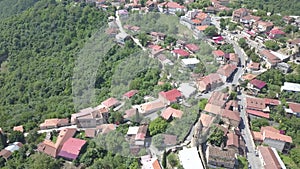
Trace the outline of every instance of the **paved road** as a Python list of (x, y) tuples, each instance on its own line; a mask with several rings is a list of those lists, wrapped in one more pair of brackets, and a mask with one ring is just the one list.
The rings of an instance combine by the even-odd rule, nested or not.
[(245, 108), (244, 110), (245, 104), (245, 100), (246, 96), (242, 93), (241, 95), (238, 95), (239, 103), (239, 105), (242, 105), (240, 115), (242, 119), (241, 126), (240, 125), (241, 132), (245, 141), (247, 149), (248, 149), (247, 156), (248, 161), (252, 168), (253, 169), (261, 169), (262, 167), (262, 163), (259, 158), (259, 157), (255, 155), (255, 146), (249, 127), (248, 119), (246, 113)]

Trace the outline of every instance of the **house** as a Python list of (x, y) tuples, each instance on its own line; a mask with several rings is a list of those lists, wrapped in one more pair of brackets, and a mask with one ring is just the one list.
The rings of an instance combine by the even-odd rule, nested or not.
[(115, 124), (103, 124), (101, 125), (100, 125), (96, 127), (97, 131), (96, 130), (97, 133), (95, 134), (106, 134), (116, 129), (116, 128)]
[(168, 65), (173, 66), (174, 64), (171, 60), (167, 59), (167, 57), (163, 54), (159, 54), (157, 57), (157, 58), (161, 63), (163, 65)]
[(62, 130), (61, 130), (59, 134), (55, 143), (54, 143), (50, 140), (45, 140), (37, 146), (37, 151), (44, 153), (55, 158), (57, 156), (65, 142), (70, 138), (71, 138), (75, 135), (76, 131), (76, 129), (74, 128), (66, 128)]
[(228, 98), (228, 94), (223, 93), (218, 91), (219, 92), (213, 92), (210, 97), (207, 104), (206, 105), (204, 111), (211, 113), (215, 115), (219, 115), (221, 114), (221, 110), (223, 109)]
[(139, 126), (129, 127), (127, 134), (127, 138), (129, 138), (131, 144), (132, 144), (136, 146), (144, 146), (145, 144), (145, 139), (147, 134), (148, 126), (149, 125), (143, 125)]
[(108, 118), (109, 114), (109, 109), (108, 109), (104, 107), (99, 109), (97, 108), (88, 108), (80, 110), (80, 112), (76, 113), (71, 115), (71, 124), (75, 124), (79, 127), (84, 128), (92, 128), (102, 124), (107, 123)]
[(294, 115), (298, 117), (300, 117), (300, 104), (298, 103), (288, 103), (288, 108), (285, 109), (286, 112)]
[(183, 6), (175, 2), (165, 2), (158, 4), (158, 8), (159, 12), (164, 13), (176, 14), (176, 12), (185, 12), (187, 10), (186, 7)]
[(268, 106), (266, 106), (266, 103), (264, 99), (251, 97), (246, 97), (246, 111), (247, 113), (250, 117), (251, 118), (261, 117), (269, 119), (267, 118), (271, 117), (269, 115), (269, 113), (265, 113), (265, 112), (269, 112), (270, 110)]
[(285, 16), (282, 18), (283, 20), (286, 24), (290, 24), (296, 20), (292, 17), (288, 16)]
[(117, 43), (122, 44), (120, 45), (125, 45), (125, 42), (130, 39), (130, 36), (128, 34), (120, 32), (121, 33), (116, 34), (116, 37), (115, 35)]
[(261, 17), (251, 15), (247, 15), (247, 16), (242, 17), (239, 22), (245, 25), (248, 25), (250, 27), (255, 23), (261, 19)]
[(120, 18), (128, 18), (129, 14), (129, 12), (125, 9), (120, 9), (122, 10), (118, 10), (117, 12)]
[(291, 55), (292, 55), (294, 59), (298, 56), (299, 58), (300, 54), (300, 49), (299, 51), (300, 47), (299, 49), (300, 45), (300, 38), (298, 38), (294, 39), (288, 40), (287, 45), (288, 49), (292, 52)]
[(177, 144), (177, 136), (175, 135), (165, 134), (161, 135), (163, 136), (163, 146), (168, 147), (173, 146)]
[(220, 74), (223, 80), (223, 81), (227, 81), (228, 82), (232, 80), (233, 76), (237, 69), (237, 66), (232, 64), (227, 64), (221, 67), (217, 70), (217, 73)]
[(273, 54), (268, 50), (260, 50), (259, 53), (266, 62), (266, 67), (268, 68), (275, 67), (277, 63), (281, 62), (281, 61), (278, 57)]
[(199, 46), (198, 46), (195, 44), (191, 44), (193, 43), (185, 45), (185, 49), (192, 53), (195, 53), (199, 51), (200, 50)]
[(158, 32), (150, 32), (150, 34), (153, 40), (158, 42), (164, 40), (166, 36), (164, 33)]
[(239, 151), (240, 145), (240, 141), (239, 136), (232, 132), (228, 133), (227, 136), (226, 147), (232, 149), (236, 151), (237, 154)]
[(239, 111), (239, 105), (237, 100), (229, 100), (226, 104), (225, 108), (226, 110)]
[(194, 10), (189, 11), (183, 16), (180, 17), (180, 23), (186, 26), (190, 29), (192, 30), (196, 28), (198, 26), (210, 25), (211, 21), (211, 18), (209, 14), (202, 12), (196, 9), (192, 9)]
[(210, 74), (201, 78), (197, 81), (197, 87), (200, 92), (207, 92), (213, 90), (218, 87), (222, 86), (224, 83), (220, 75), (216, 73), (211, 73), (213, 74)]
[(255, 143), (258, 144), (262, 144), (263, 140), (263, 136), (262, 136), (261, 132), (251, 131), (251, 134)]
[(0, 157), (2, 157), (6, 160), (8, 160), (14, 152), (19, 150), (23, 145), (21, 142), (15, 142), (6, 147), (2, 150), (0, 152)]
[(282, 62), (280, 64), (279, 62), (276, 66), (276, 68), (280, 70), (282, 73), (286, 74), (287, 73), (291, 70), (290, 67), (291, 67), (288, 63)]
[(194, 30), (193, 31), (193, 35), (195, 39), (201, 39), (205, 37), (204, 31), (210, 26), (208, 25), (204, 25), (202, 26), (196, 26)]
[(217, 61), (224, 61), (225, 59), (225, 53), (221, 50), (216, 50), (212, 52), (213, 55)]
[(285, 34), (286, 33), (279, 29), (272, 29), (269, 33), (269, 38), (273, 39), (277, 39), (284, 36)]
[(254, 62), (252, 62), (248, 64), (247, 69), (250, 71), (256, 71), (260, 70), (260, 63)]
[(229, 56), (228, 63), (233, 65), (238, 66), (240, 64), (240, 60), (237, 54), (233, 53), (229, 53)]
[(124, 119), (131, 120), (129, 119), (133, 117), (138, 113), (138, 109), (136, 108), (133, 108), (126, 110), (123, 116)]
[(170, 53), (174, 54), (172, 55), (178, 58), (183, 57), (185, 57), (185, 58), (190, 56), (190, 53), (185, 50), (181, 49), (175, 49)]
[(263, 81), (256, 79), (254, 79), (250, 81), (247, 85), (247, 86), (249, 89), (253, 89), (259, 91), (261, 91), (265, 86), (266, 88), (267, 83)]
[(182, 95), (180, 91), (176, 89), (173, 89), (165, 92), (163, 91), (159, 93), (159, 100), (164, 103), (164, 104), (169, 105), (173, 103), (179, 102), (179, 101), (182, 97)]
[(180, 162), (182, 165), (184, 169), (195, 169), (195, 168), (199, 169), (203, 169), (205, 168), (199, 155), (197, 148), (195, 147), (188, 148), (184, 147), (183, 149), (179, 151), (178, 155)]
[(196, 67), (199, 62), (200, 64), (200, 60), (199, 60), (196, 58), (188, 58), (184, 59), (181, 59), (182, 65), (183, 67), (190, 68), (192, 69)]
[(283, 86), (281, 86), (281, 91), (292, 92), (299, 92), (300, 90), (300, 84), (296, 83), (286, 82), (285, 81)]
[(230, 168), (234, 169), (237, 164), (236, 152), (234, 149), (228, 148), (227, 150), (223, 150), (218, 147), (215, 147), (210, 145), (207, 147), (206, 154), (207, 166), (209, 167), (216, 168), (220, 167), (225, 168)]
[(22, 125), (18, 126), (13, 127), (13, 131), (18, 131), (22, 133), (24, 132), (24, 129)]
[(155, 10), (153, 9), (157, 9), (157, 5), (156, 2), (152, 1), (153, 0), (148, 0), (146, 3), (146, 7), (149, 12)]
[(69, 125), (69, 119), (65, 118), (66, 119), (61, 119), (56, 118), (52, 119), (47, 119), (43, 122), (45, 123), (40, 124), (40, 128), (41, 130), (53, 128), (56, 128)]
[(165, 108), (165, 106), (164, 102), (163, 102), (160, 100), (155, 100), (155, 101), (144, 103), (139, 106), (138, 109), (141, 114), (146, 115), (150, 114), (154, 112), (156, 112), (164, 108)]
[(199, 120), (199, 121), (201, 124), (204, 130), (205, 129), (206, 129), (210, 127), (214, 120), (214, 117), (208, 114), (202, 113), (201, 114)]
[(171, 107), (168, 107), (167, 109), (162, 112), (160, 116), (166, 120), (169, 120), (175, 118), (181, 118), (183, 114), (184, 113), (180, 110), (175, 109)]
[(290, 150), (292, 142), (292, 138), (289, 136), (283, 134), (282, 135), (280, 131), (271, 126), (264, 126), (266, 127), (261, 127), (261, 128), (260, 132), (253, 132), (253, 135), (256, 137), (253, 137), (254, 141), (259, 142), (263, 141), (261, 142), (264, 144), (266, 144), (276, 149), (281, 152), (286, 153)]
[(94, 138), (96, 135), (97, 134), (96, 129), (92, 128), (88, 129), (86, 129), (85, 132), (85, 137), (88, 138)]
[(258, 21), (255, 25), (255, 29), (259, 32), (267, 32), (271, 31), (274, 26), (275, 25), (271, 22), (262, 21)]
[(196, 89), (196, 88), (192, 86), (188, 83), (184, 83), (180, 84), (180, 85), (178, 89), (182, 94), (184, 98), (189, 98), (194, 94), (195, 94), (197, 90)]
[(116, 28), (109, 28), (106, 30), (106, 34), (110, 35), (108, 36), (112, 38), (116, 36), (119, 32), (120, 31)]
[(134, 95), (138, 93), (138, 90), (131, 90), (129, 91), (123, 95), (124, 100), (125, 99), (129, 99), (134, 96)]
[(241, 18), (242, 18), (248, 15), (249, 13), (247, 9), (245, 8), (240, 8), (238, 9), (233, 11), (232, 18), (232, 20), (236, 22), (240, 22)]
[(242, 76), (241, 80), (244, 81), (251, 81), (251, 80), (256, 78), (257, 76), (258, 75), (250, 74), (249, 73), (247, 74), (243, 76)]
[(257, 147), (258, 155), (259, 157), (262, 162), (264, 169), (286, 169), (286, 168), (285, 164), (284, 164), (276, 150), (273, 148), (268, 147), (264, 146), (259, 146)]
[(239, 112), (230, 110), (222, 109), (221, 112), (222, 121), (226, 124), (230, 126), (237, 127), (239, 126), (241, 120)]
[(141, 161), (140, 161), (142, 165), (142, 169), (162, 169), (162, 168), (157, 158), (156, 157), (152, 157), (152, 159), (150, 155), (146, 155), (141, 157)]
[(101, 103), (101, 105), (108, 109), (117, 107), (117, 106), (121, 104), (116, 98), (110, 98), (106, 100)]
[(86, 143), (86, 142), (87, 141), (76, 138), (69, 138), (63, 145), (58, 155), (59, 156), (69, 160), (76, 160), (79, 155), (81, 150)]

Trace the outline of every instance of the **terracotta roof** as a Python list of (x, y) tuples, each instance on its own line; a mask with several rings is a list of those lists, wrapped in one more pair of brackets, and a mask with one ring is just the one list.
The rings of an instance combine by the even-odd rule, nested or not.
[(211, 95), (208, 101), (208, 103), (220, 106), (224, 106), (224, 105), (227, 100), (228, 95), (227, 93), (223, 93), (219, 91), (214, 91)]
[(292, 143), (292, 138), (289, 136), (278, 133), (273, 132), (271, 131), (265, 130), (263, 133), (263, 137), (266, 138), (276, 140), (280, 140), (280, 141)]
[(19, 131), (23, 133), (24, 131), (24, 129), (22, 125), (18, 126), (13, 127), (13, 131)]
[(248, 15), (243, 17), (240, 19), (249, 20), (254, 20), (255, 22), (260, 20), (261, 18), (261, 17), (250, 15)]
[(129, 98), (130, 98), (139, 92), (137, 91), (139, 90), (131, 90), (129, 91), (122, 96)]
[(254, 62), (253, 62), (249, 64), (248, 65), (247, 67), (251, 69), (259, 69), (260, 67), (260, 63)]
[(208, 16), (209, 15), (203, 12), (201, 12), (197, 13), (197, 15), (195, 17), (200, 20), (202, 21), (203, 20), (207, 18)]
[(187, 44), (185, 47), (187, 48), (191, 51), (195, 52), (199, 50), (200, 49), (199, 46), (198, 46), (194, 44)]
[(203, 126), (205, 127), (209, 127), (210, 125), (213, 121), (213, 116), (203, 113), (201, 113), (201, 115), (199, 119)]
[(239, 122), (241, 121), (241, 119), (239, 113), (239, 112), (228, 110), (222, 109), (221, 114), (221, 116), (229, 119), (232, 120)]
[(141, 127), (140, 125), (137, 133), (135, 136), (135, 140), (145, 140), (148, 128), (148, 125), (142, 125)]
[(269, 51), (267, 50), (263, 50), (259, 51), (260, 54), (266, 57), (269, 62), (273, 64), (280, 62), (281, 60)]
[(0, 151), (0, 158), (2, 155), (3, 158), (8, 159), (12, 154), (12, 152), (5, 149), (4, 149)]
[(204, 31), (208, 26), (209, 25), (204, 25), (202, 26), (197, 26), (196, 29), (200, 31)]
[(46, 127), (44, 128), (49, 127), (55, 127), (64, 125), (68, 125), (69, 124), (69, 120), (68, 118), (62, 119), (55, 118), (53, 119), (47, 119), (43, 122), (45, 123), (40, 124), (41, 129), (42, 128)]
[(239, 62), (239, 58), (237, 54), (233, 53), (229, 53), (229, 60), (232, 61)]
[(189, 52), (186, 51), (182, 49), (174, 49), (172, 52), (179, 55), (183, 57), (188, 57), (190, 55)]
[(236, 100), (231, 100), (226, 103), (226, 108), (225, 109), (229, 110), (230, 107), (233, 107), (238, 108), (239, 104), (238, 106), (238, 101)]
[(129, 118), (134, 116), (135, 114), (136, 116), (137, 110), (136, 108), (133, 108), (131, 109), (126, 110), (124, 116), (122, 117), (127, 118)]
[(246, 112), (249, 114), (256, 116), (265, 118), (269, 119), (270, 115), (267, 113), (265, 113), (261, 111), (251, 110), (247, 109)]
[(267, 83), (263, 81), (256, 79), (254, 79), (250, 81), (250, 85), (251, 84), (256, 87), (256, 88), (261, 89), (267, 85)]
[(228, 78), (229, 77), (231, 76), (233, 72), (237, 69), (237, 66), (232, 64), (226, 64), (228, 65), (224, 65), (224, 66), (219, 68), (217, 72), (218, 73)]
[(110, 98), (102, 102), (102, 105), (106, 107), (107, 108), (109, 108), (118, 104), (119, 104), (119, 101), (117, 99), (113, 98)]
[(254, 140), (257, 141), (263, 141), (263, 137), (261, 133), (262, 132), (251, 131), (251, 135), (252, 134)]
[(232, 149), (229, 148), (228, 150), (223, 150), (218, 147), (210, 146), (208, 146), (208, 156), (209, 154), (208, 161), (211, 158), (213, 158), (215, 162), (216, 161), (222, 162), (223, 161), (235, 163), (235, 155), (236, 151)]
[(234, 146), (238, 148), (239, 146), (239, 138), (236, 134), (232, 133), (228, 133), (230, 134), (227, 134), (227, 141), (226, 145), (229, 146)]
[(245, 80), (249, 80), (249, 81), (255, 78), (256, 78), (257, 75), (249, 74), (247, 74), (241, 77)]
[(204, 111), (209, 112), (215, 114), (220, 114), (221, 112), (221, 106), (215, 105), (208, 103), (207, 103), (205, 107)]
[(175, 2), (164, 2), (162, 3), (161, 3), (157, 6), (162, 6), (160, 7), (165, 6), (169, 8), (178, 8), (182, 9), (185, 8), (185, 7)]
[(279, 133), (281, 132), (277, 129), (271, 126), (265, 126), (261, 127), (261, 130), (260, 130), (262, 134), (264, 131), (276, 132), (274, 133)]
[(176, 89), (171, 89), (173, 90), (170, 90), (166, 92), (163, 91), (158, 94), (165, 98), (169, 101), (171, 102), (178, 101), (176, 100), (182, 96), (180, 91)]
[(171, 118), (169, 117), (180, 118), (181, 118), (183, 114), (183, 112), (179, 110), (175, 109), (171, 107), (169, 107), (161, 113), (161, 117), (162, 117), (167, 120)]
[(300, 104), (298, 103), (290, 103), (288, 104), (290, 109), (294, 112), (299, 112), (300, 114)]
[(94, 138), (96, 135), (96, 129), (86, 129), (85, 132), (85, 137), (92, 138)]
[(162, 169), (157, 159), (152, 163), (152, 165), (153, 169)]
[(251, 97), (246, 97), (247, 108), (250, 109), (259, 110), (261, 111), (266, 108), (266, 107), (264, 99)]
[(280, 101), (275, 99), (264, 98), (266, 106), (267, 105), (279, 105), (280, 103)]
[(74, 128), (67, 128), (62, 130), (61, 130), (58, 136), (56, 141), (55, 146), (58, 147), (62, 145), (70, 138), (74, 136), (77, 130)]
[(281, 166), (277, 159), (275, 154), (270, 147), (260, 146), (257, 147), (257, 148), (261, 155), (264, 162), (264, 168), (267, 169), (281, 169)]
[(116, 126), (113, 124), (103, 124), (101, 125), (100, 125), (96, 127), (99, 133), (102, 134), (106, 134), (116, 129)]
[(153, 102), (148, 102), (141, 105), (141, 109), (145, 112), (152, 111), (150, 110), (164, 108), (164, 103), (160, 101), (155, 101)]
[(75, 138), (69, 138), (63, 145), (61, 150), (60, 151), (58, 155), (65, 158), (69, 159), (73, 159), (73, 160), (77, 158), (82, 148), (86, 143), (86, 141), (84, 140), (79, 139)]
[(215, 83), (223, 83), (223, 82), (219, 74), (215, 73), (212, 73), (208, 75), (203, 77), (198, 83), (201, 82), (203, 82), (204, 87), (203, 85), (202, 87), (206, 88), (207, 85)]
[(273, 26), (273, 23), (272, 22), (258, 21), (257, 24), (265, 27), (269, 27)]
[(37, 149), (40, 152), (42, 152), (50, 156), (55, 157), (57, 156), (57, 152), (58, 148), (56, 147), (54, 143), (49, 140), (44, 140), (43, 142), (38, 144)]
[(218, 57), (222, 57), (226, 54), (221, 50), (215, 50), (214, 52), (213, 50), (213, 55), (217, 56)]

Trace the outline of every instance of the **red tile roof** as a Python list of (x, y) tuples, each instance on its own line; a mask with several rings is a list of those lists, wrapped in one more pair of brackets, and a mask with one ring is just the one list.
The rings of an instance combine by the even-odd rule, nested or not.
[(261, 133), (262, 132), (251, 131), (251, 135), (252, 134), (254, 140), (257, 141), (263, 141), (263, 137)]
[(260, 63), (253, 62), (249, 64), (248, 67), (248, 68), (253, 69), (259, 69), (260, 67)]
[(256, 79), (254, 79), (250, 81), (250, 85), (251, 84), (256, 87), (256, 88), (261, 89), (266, 86), (266, 82)]
[(247, 109), (246, 112), (249, 114), (256, 116), (265, 118), (269, 119), (270, 115), (267, 113), (265, 113), (261, 111), (251, 110)]
[(169, 117), (180, 118), (181, 118), (183, 114), (183, 112), (179, 110), (175, 109), (171, 107), (168, 107), (166, 110), (161, 113), (161, 116), (165, 119), (167, 120), (171, 118)]
[(226, 54), (221, 50), (215, 50), (214, 52), (213, 50), (213, 55), (217, 56), (218, 57), (222, 57)]
[(175, 2), (164, 2), (158, 5), (160, 6), (164, 6), (170, 8), (178, 8), (182, 9), (185, 8), (185, 7)]
[(300, 112), (300, 104), (298, 103), (290, 103), (288, 104), (290, 109), (294, 112)]
[(114, 98), (110, 98), (102, 102), (102, 105), (108, 108), (109, 108), (118, 104), (120, 102), (116, 99)]
[(129, 91), (122, 96), (129, 98), (130, 98), (139, 92), (137, 91), (139, 90), (131, 90)]
[(259, 53), (267, 58), (268, 61), (273, 64), (280, 62), (281, 60), (269, 51), (267, 50), (261, 50)]
[(209, 25), (204, 25), (202, 26), (197, 26), (196, 29), (200, 31), (204, 31), (208, 26)]
[(281, 169), (281, 166), (277, 159), (276, 155), (275, 154), (271, 148), (269, 147), (262, 146), (258, 146), (257, 148), (261, 155), (264, 162), (264, 168), (267, 169)]
[(45, 122), (40, 124), (40, 128), (44, 128), (55, 127), (67, 125), (69, 124), (69, 120), (68, 118), (62, 119), (55, 118), (53, 119), (47, 119), (44, 121)]
[(237, 69), (237, 66), (232, 64), (226, 64), (228, 65), (224, 65), (224, 66), (219, 68), (217, 72), (218, 73), (228, 78), (229, 77), (231, 76), (233, 72)]
[(211, 95), (208, 101), (208, 103), (213, 104), (219, 106), (224, 106), (225, 102), (227, 101), (228, 95), (227, 93), (223, 93), (219, 91), (214, 91)]
[(221, 116), (229, 119), (232, 120), (240, 122), (241, 120), (239, 113), (239, 112), (228, 110), (222, 109)]
[(272, 139), (273, 140), (277, 140), (285, 142), (292, 143), (292, 138), (289, 136), (274, 132), (266, 130), (262, 133), (264, 138)]
[(270, 32), (270, 34), (277, 35), (283, 35), (286, 33), (282, 31), (283, 30), (277, 29), (272, 29)]
[(260, 130), (262, 134), (264, 131), (268, 131), (276, 133), (280, 133), (280, 131), (272, 126), (265, 126), (261, 127), (261, 130)]
[(152, 163), (152, 165), (153, 169), (162, 169), (157, 159)]
[(86, 141), (84, 140), (79, 139), (75, 138), (69, 138), (63, 145), (61, 150), (58, 155), (65, 158), (70, 159), (76, 159), (78, 156), (80, 152), (82, 147), (86, 144)]
[(199, 119), (203, 126), (205, 127), (209, 127), (210, 125), (213, 121), (213, 116), (203, 113), (201, 113), (201, 115)]
[(239, 138), (236, 134), (232, 133), (231, 133), (227, 134), (227, 136), (228, 140), (227, 138), (227, 144), (225, 145), (230, 146), (234, 146), (238, 148), (239, 146)]
[(173, 89), (166, 92), (162, 92), (158, 93), (169, 101), (172, 102), (178, 101), (176, 100), (182, 96), (180, 91), (176, 89)]
[(92, 138), (94, 138), (96, 134), (96, 129), (86, 129), (85, 132), (85, 137)]
[(276, 106), (280, 104), (280, 101), (275, 99), (273, 99), (265, 98), (264, 101), (265, 99), (265, 104), (268, 105), (275, 105)]
[(198, 46), (194, 44), (187, 44), (185, 47), (191, 51), (196, 52), (200, 49), (199, 46)]
[(176, 49), (172, 51), (174, 53), (179, 55), (183, 57), (188, 57), (190, 55), (189, 52), (186, 51), (182, 49)]
[(261, 111), (266, 108), (265, 101), (264, 99), (251, 97), (247, 97), (246, 100), (247, 105), (247, 109), (252, 109)]

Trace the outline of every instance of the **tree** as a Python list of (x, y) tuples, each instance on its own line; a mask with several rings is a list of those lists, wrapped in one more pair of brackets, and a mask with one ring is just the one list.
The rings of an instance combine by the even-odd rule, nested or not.
[(230, 95), (230, 99), (232, 100), (236, 100), (237, 98), (237, 92), (231, 92)]
[(175, 109), (180, 109), (180, 107), (181, 107), (179, 103), (174, 103), (170, 106)]
[(140, 42), (143, 46), (146, 46), (149, 40), (149, 38), (147, 34), (145, 33), (140, 33), (138, 36), (138, 38)]
[(280, 49), (280, 48), (276, 41), (270, 40), (268, 40), (264, 42), (264, 44), (266, 47), (268, 49), (276, 51), (279, 49)]
[(173, 153), (171, 153), (167, 156), (168, 162), (173, 168), (178, 165), (178, 160), (175, 154)]
[(299, 166), (300, 166), (300, 148), (298, 147), (299, 148), (295, 148), (290, 151), (290, 155), (294, 162)]
[(284, 29), (283, 31), (286, 33), (288, 33), (295, 32), (293, 33), (298, 32), (298, 30), (299, 30), (297, 26), (291, 25), (287, 25)]
[(18, 131), (12, 131), (8, 137), (9, 141), (12, 142), (20, 142), (25, 143), (25, 138), (22, 132)]
[(224, 141), (224, 131), (219, 128), (220, 127), (215, 127), (215, 129), (214, 129), (212, 134), (209, 137), (208, 141), (213, 145), (220, 147), (221, 145)]
[(149, 127), (150, 135), (153, 136), (157, 134), (165, 132), (165, 131), (167, 128), (168, 124), (165, 120), (160, 117), (159, 117), (154, 120), (150, 122)]
[(1, 150), (7, 146), (7, 139), (5, 135), (1, 132), (0, 133), (0, 150)]
[(204, 110), (206, 105), (208, 101), (208, 99), (201, 99), (199, 103), (199, 108), (200, 110)]
[(205, 35), (210, 37), (218, 35), (217, 34), (217, 28), (214, 26), (208, 26), (204, 31), (204, 33)]
[(114, 123), (119, 124), (123, 122), (123, 117), (122, 113), (118, 112), (114, 112), (110, 113), (109, 121), (110, 123)]
[(42, 153), (37, 153), (33, 155), (29, 158), (28, 168), (35, 169), (42, 169), (40, 168), (49, 169), (60, 168), (62, 164), (61, 160), (57, 160), (46, 155)]

